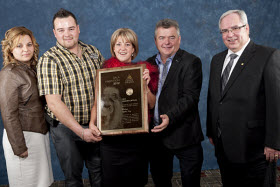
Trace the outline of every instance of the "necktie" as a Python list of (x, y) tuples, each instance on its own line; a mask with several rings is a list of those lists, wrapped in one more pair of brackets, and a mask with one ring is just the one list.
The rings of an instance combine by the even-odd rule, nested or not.
[(230, 60), (225, 69), (224, 70), (224, 71), (221, 78), (222, 79), (221, 83), (222, 91), (222, 93), (228, 81), (230, 72), (234, 61), (234, 59), (239, 55), (233, 54), (230, 55)]
[(158, 102), (159, 96), (162, 90), (162, 88), (168, 73), (168, 67), (171, 62), (171, 60), (167, 60), (164, 64), (162, 62), (163, 66), (161, 74), (161, 79), (159, 80), (160, 86), (159, 84), (158, 92), (156, 96), (156, 101), (154, 111), (154, 126), (161, 124), (158, 122), (160, 121), (158, 116), (159, 116), (158, 106)]
[(161, 81), (161, 87), (162, 87), (164, 83), (168, 73), (168, 65), (170, 64), (170, 60), (166, 61), (166, 62), (163, 67), (163, 69)]

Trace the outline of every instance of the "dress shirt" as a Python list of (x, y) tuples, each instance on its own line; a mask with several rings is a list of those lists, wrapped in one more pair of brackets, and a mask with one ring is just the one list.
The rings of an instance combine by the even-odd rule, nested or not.
[[(154, 113), (154, 126), (159, 125), (159, 118), (158, 105), (158, 101), (162, 88), (163, 84), (162, 86), (162, 79), (163, 69), (164, 65), (161, 59), (160, 53), (158, 53), (155, 60), (158, 66), (159, 70), (159, 74), (158, 89), (156, 96), (156, 101)], [(173, 58), (174, 58), (175, 54), (173, 56), (169, 57), (166, 61), (166, 63), (171, 62), (168, 64), (167, 75), (168, 75), (169, 70), (171, 66)]]

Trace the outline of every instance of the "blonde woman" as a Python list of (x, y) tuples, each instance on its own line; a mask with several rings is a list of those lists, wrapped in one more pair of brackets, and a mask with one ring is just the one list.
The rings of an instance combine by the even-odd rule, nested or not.
[[(103, 179), (103, 187), (144, 187), (148, 179), (148, 153), (146, 149), (148, 136), (144, 134), (135, 134), (133, 135), (103, 136), (102, 138), (100, 150), (101, 154)], [(146, 64), (146, 68), (143, 73), (143, 78), (146, 82), (148, 86), (147, 91), (149, 110), (148, 112), (149, 116), (149, 122), (152, 118), (152, 114), (151, 110), (155, 107), (155, 95), (157, 91), (158, 79), (158, 68), (156, 66), (144, 61), (133, 63), (132, 60), (135, 59), (138, 53), (138, 41), (137, 36), (133, 30), (126, 28), (121, 28), (112, 33), (110, 46), (112, 57), (104, 62), (103, 68), (108, 68), (128, 66), (135, 64)], [(107, 92), (108, 97), (112, 97), (111, 101), (117, 102), (119, 93), (111, 87), (107, 87), (104, 91)], [(90, 125), (93, 127), (96, 120), (96, 102), (93, 107)], [(111, 120), (109, 126), (114, 126), (114, 124)], [(102, 111), (103, 115), (107, 111)], [(121, 109), (116, 109), (114, 110), (118, 111)]]
[(35, 68), (38, 60), (39, 46), (31, 31), (24, 27), (14, 27), (7, 31), (4, 38), (1, 43), (4, 62), (3, 63), (3, 68), (0, 73), (0, 107), (2, 119), (4, 125), (3, 140), (3, 146), (7, 169), (9, 184), (12, 187), (39, 187), (47, 187), (51, 185), (53, 181), (53, 177), (50, 154), (49, 135), (47, 126), (45, 122), (44, 115), (43, 103), (38, 93), (37, 85), (36, 72)]

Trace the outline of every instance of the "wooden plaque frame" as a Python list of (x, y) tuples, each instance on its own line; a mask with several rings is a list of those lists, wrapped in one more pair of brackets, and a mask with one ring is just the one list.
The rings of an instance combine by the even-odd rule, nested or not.
[(97, 79), (96, 83), (97, 83), (96, 87), (95, 87), (97, 95), (97, 126), (102, 133), (102, 135), (117, 135), (126, 134), (147, 133), (149, 132), (148, 125), (148, 111), (147, 88), (146, 82), (143, 79), (143, 72), (146, 67), (146, 64), (140, 64), (136, 65), (132, 65), (121, 67), (98, 69), (96, 77)]

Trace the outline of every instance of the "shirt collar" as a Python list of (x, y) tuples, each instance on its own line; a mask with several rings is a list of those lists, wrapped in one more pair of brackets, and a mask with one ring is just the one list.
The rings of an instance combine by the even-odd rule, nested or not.
[[(160, 53), (158, 51), (157, 57), (156, 55), (156, 60), (155, 60), (158, 66), (159, 65), (164, 63), (162, 62)], [(175, 52), (175, 54), (167, 59), (167, 61), (173, 62), (172, 61), (173, 59), (176, 54)]]
[(26, 70), (27, 69), (32, 71), (32, 73), (33, 71), (36, 76), (36, 66), (35, 66), (31, 64), (30, 66), (25, 63), (19, 61), (15, 61), (13, 62), (17, 64), (21, 66), (20, 67), (25, 69)]
[[(60, 49), (64, 51), (66, 51), (70, 53), (72, 53), (72, 52), (68, 50), (68, 49), (64, 47), (57, 41), (56, 44), (56, 46)], [(83, 51), (84, 51), (84, 47), (86, 47), (86, 45), (82, 42), (79, 40), (78, 43), (80, 46), (82, 50)]]
[(250, 41), (250, 37), (249, 39), (245, 45), (237, 52), (235, 53), (229, 49), (228, 51), (227, 58), (230, 54), (234, 54), (233, 53), (239, 56), (239, 58), (249, 43)]

